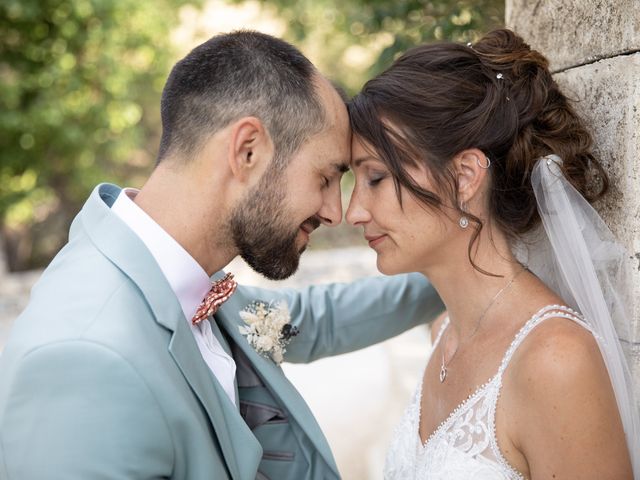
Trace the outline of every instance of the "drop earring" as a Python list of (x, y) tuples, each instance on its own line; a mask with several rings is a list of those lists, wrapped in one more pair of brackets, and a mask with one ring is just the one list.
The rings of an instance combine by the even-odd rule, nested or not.
[[(469, 220), (467, 216), (466, 215), (462, 215), (459, 220), (459, 225), (462, 229), (466, 229), (469, 225)], [(460, 209), (462, 212), (466, 212), (466, 206), (463, 202), (462, 204), (461, 202)]]

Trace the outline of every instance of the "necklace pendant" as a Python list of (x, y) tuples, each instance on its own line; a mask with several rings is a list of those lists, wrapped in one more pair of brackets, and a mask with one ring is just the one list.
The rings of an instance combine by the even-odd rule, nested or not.
[(447, 370), (445, 365), (442, 365), (440, 370), (439, 377), (440, 382), (442, 383), (445, 381), (447, 373)]

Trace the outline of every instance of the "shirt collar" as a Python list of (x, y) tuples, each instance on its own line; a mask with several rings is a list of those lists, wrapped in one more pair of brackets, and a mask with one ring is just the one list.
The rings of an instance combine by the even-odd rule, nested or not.
[(111, 210), (125, 222), (142, 241), (155, 259), (174, 293), (178, 299), (186, 319), (190, 321), (193, 317), (198, 307), (211, 287), (211, 282), (206, 272), (190, 254), (143, 210), (133, 201), (139, 190), (130, 188), (122, 189)]

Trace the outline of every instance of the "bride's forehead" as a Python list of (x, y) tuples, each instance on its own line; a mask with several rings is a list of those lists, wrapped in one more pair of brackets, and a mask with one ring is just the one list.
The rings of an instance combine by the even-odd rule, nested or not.
[(381, 161), (380, 157), (375, 149), (361, 137), (354, 135), (352, 138), (350, 163), (352, 167), (358, 167), (366, 160), (372, 160)]

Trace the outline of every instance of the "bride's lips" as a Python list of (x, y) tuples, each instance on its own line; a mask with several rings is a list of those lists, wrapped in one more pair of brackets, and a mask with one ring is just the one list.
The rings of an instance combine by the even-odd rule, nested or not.
[(381, 243), (387, 237), (384, 233), (383, 235), (365, 235), (365, 238), (368, 242), (370, 247), (373, 248)]

